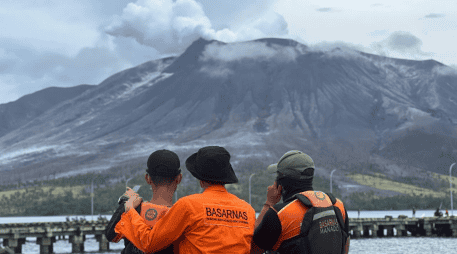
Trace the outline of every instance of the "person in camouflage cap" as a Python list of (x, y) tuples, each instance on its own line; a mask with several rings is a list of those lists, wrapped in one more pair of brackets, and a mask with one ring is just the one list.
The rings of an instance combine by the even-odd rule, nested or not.
[[(267, 200), (255, 223), (255, 228), (251, 253), (262, 253), (267, 250), (277, 251), (281, 253), (347, 253), (349, 249), (349, 221), (346, 210), (342, 202), (331, 194), (327, 194), (320, 191), (314, 191), (312, 185), (315, 167), (314, 162), (310, 156), (298, 150), (292, 150), (285, 153), (276, 164), (272, 164), (267, 168), (267, 172), (276, 174), (275, 183), (267, 188)], [(282, 197), (284, 203), (278, 203)]]

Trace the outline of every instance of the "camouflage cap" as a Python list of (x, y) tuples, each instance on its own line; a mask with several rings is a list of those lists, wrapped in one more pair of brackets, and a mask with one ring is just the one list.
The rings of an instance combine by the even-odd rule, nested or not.
[(277, 171), (275, 172), (282, 174), (283, 176), (287, 176), (302, 180), (312, 177), (304, 174), (303, 173), (306, 169), (315, 167), (312, 158), (306, 154), (300, 151), (296, 150), (291, 150), (286, 153), (282, 156), (277, 164), (273, 164), (268, 167), (267, 170), (269, 172)]

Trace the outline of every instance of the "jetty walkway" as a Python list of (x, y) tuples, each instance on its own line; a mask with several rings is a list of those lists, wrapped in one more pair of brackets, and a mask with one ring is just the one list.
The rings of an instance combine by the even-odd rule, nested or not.
[(99, 251), (109, 250), (109, 242), (106, 238), (104, 232), (109, 221), (105, 218), (100, 218), (95, 221), (78, 221), (56, 222), (34, 223), (20, 223), (0, 224), (0, 236), (3, 240), (4, 249), (0, 247), (0, 253), (22, 253), (22, 246), (26, 241), (26, 237), (36, 237), (36, 243), (40, 245), (40, 253), (54, 253), (53, 247), (53, 243), (59, 240), (68, 239), (72, 246), (72, 253), (80, 253), (84, 252), (84, 242), (86, 238), (86, 235), (94, 235), (99, 244)]
[(398, 218), (394, 218), (391, 216), (385, 216), (385, 218), (350, 218), (350, 231), (352, 239), (363, 238), (388, 237), (428, 236), (429, 237), (435, 236), (442, 237), (457, 237), (457, 216), (439, 217), (409, 218), (405, 216), (399, 216)]
[[(108, 223), (107, 218), (101, 218), (96, 221), (77, 221), (57, 222), (35, 223), (20, 223), (0, 224), (0, 236), (3, 240), (3, 247), (0, 247), (0, 253), (8, 253), (10, 254), (22, 252), (22, 246), (26, 241), (26, 237), (36, 237), (36, 243), (40, 245), (40, 253), (53, 253), (53, 243), (59, 240), (68, 239), (72, 246), (72, 253), (79, 253), (84, 252), (84, 242), (87, 235), (94, 235), (99, 244), (99, 251), (109, 250), (109, 243), (104, 234), (104, 231)], [(405, 216), (401, 216), (393, 219), (391, 215), (384, 218), (350, 218), (350, 231), (352, 239), (363, 238), (388, 237), (409, 237), (418, 236), (457, 237), (457, 216), (441, 217), (409, 218)]]

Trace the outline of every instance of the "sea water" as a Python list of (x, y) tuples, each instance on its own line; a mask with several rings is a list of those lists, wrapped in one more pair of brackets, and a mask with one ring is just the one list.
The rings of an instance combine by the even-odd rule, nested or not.
[[(351, 254), (364, 254), (371, 253), (376, 254), (380, 253), (391, 254), (401, 254), (408, 253), (413, 254), (418, 253), (422, 254), (433, 253), (457, 253), (457, 240), (454, 238), (442, 238), (420, 237), (409, 237), (407, 238), (385, 238), (363, 239), (355, 239), (351, 240), (350, 251)], [(92, 253), (107, 254), (120, 253), (124, 246), (122, 240), (118, 243), (110, 243), (110, 251), (98, 252), (98, 243), (93, 236), (88, 235), (85, 242), (85, 253)], [(28, 238), (22, 249), (24, 254), (34, 254), (39, 253), (39, 245), (36, 244), (36, 238)], [(57, 240), (54, 244), (54, 253), (71, 253), (71, 243), (67, 240)]]
[[(457, 253), (457, 238), (433, 237), (385, 237), (383, 238), (357, 239), (351, 240), (350, 251), (351, 254), (379, 253), (392, 254), (406, 253), (410, 254), (417, 253), (425, 254), (428, 253)], [(8, 223), (54, 222), (66, 221), (67, 216), (39, 216), (37, 217), (0, 217), (0, 224)], [(85, 253), (94, 253), (105, 254), (120, 253), (124, 246), (122, 240), (118, 243), (110, 243), (110, 251), (98, 252), (99, 246), (93, 235), (87, 235), (85, 243)], [(395, 218), (402, 214), (412, 218), (412, 210), (402, 210), (398, 211), (392, 210), (387, 211), (360, 211), (360, 218), (383, 218), (386, 216), (391, 216)], [(26, 238), (26, 242), (22, 248), (24, 254), (39, 253), (39, 245), (36, 244), (36, 237)], [(71, 243), (67, 240), (57, 240), (54, 244), (54, 253), (71, 253)], [(414, 217), (432, 217), (435, 210), (417, 210)], [(68, 216), (70, 219), (83, 217), (87, 220), (91, 220), (93, 216), (83, 215)], [(357, 211), (348, 211), (349, 218), (356, 218), (359, 216)], [(103, 215), (106, 219), (110, 219), (112, 215)], [(100, 215), (94, 215), (93, 218), (97, 219)], [(457, 211), (454, 209), (454, 215), (457, 215)]]

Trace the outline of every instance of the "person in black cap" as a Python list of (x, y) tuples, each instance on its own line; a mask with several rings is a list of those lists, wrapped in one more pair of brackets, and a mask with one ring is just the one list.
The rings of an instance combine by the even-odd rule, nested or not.
[(147, 226), (138, 214), (132, 209), (138, 205), (139, 201), (133, 197), (128, 200), (126, 210), (116, 228), (120, 233), (139, 240), (134, 244), (141, 250), (147, 253), (159, 251), (176, 241), (179, 241), (179, 253), (249, 253), (254, 229), (255, 217), (255, 210), (247, 203), (227, 191), (224, 185), (239, 182), (230, 163), (230, 155), (225, 148), (216, 146), (202, 147), (198, 152), (191, 155), (186, 161), (186, 166), (193, 176), (200, 180), (200, 186), (204, 189), (203, 193), (190, 195), (179, 199), (163, 218), (152, 228)]
[[(152, 153), (148, 159), (145, 180), (151, 187), (153, 194), (152, 198), (150, 202), (142, 202), (141, 198), (129, 188), (126, 193), (123, 194), (119, 200), (119, 206), (113, 215), (106, 229), (105, 235), (110, 242), (117, 242), (123, 239), (125, 247), (122, 251), (121, 254), (136, 253), (144, 253), (135, 246), (137, 239), (129, 237), (117, 231), (116, 228), (121, 218), (121, 216), (125, 211), (129, 197), (134, 196), (141, 204), (135, 209), (137, 213), (149, 227), (153, 227), (159, 219), (165, 215), (172, 206), (172, 197), (182, 179), (180, 165), (180, 161), (178, 157), (174, 152), (167, 150), (159, 150)], [(177, 252), (178, 244), (172, 244), (165, 249), (156, 253), (174, 253), (174, 248)]]

